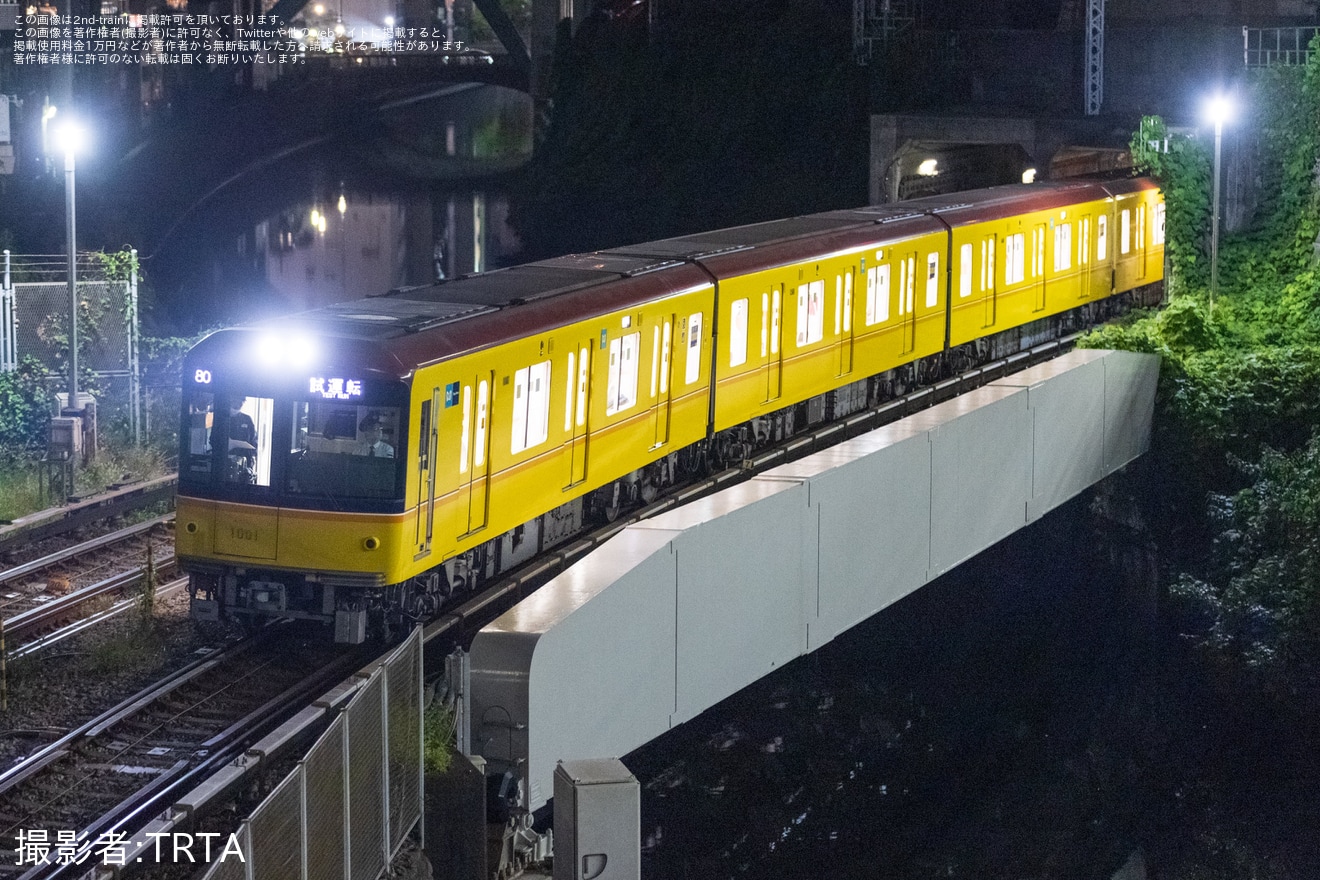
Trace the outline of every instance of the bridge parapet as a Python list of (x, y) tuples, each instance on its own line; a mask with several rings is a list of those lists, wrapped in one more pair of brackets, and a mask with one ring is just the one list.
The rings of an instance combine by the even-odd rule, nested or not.
[(479, 633), (471, 649), (472, 740), (493, 763), (521, 767), (528, 809), (536, 810), (550, 798), (556, 761), (624, 755), (798, 656), (802, 656), (1048, 512), (1138, 457), (1148, 448), (1159, 359), (1150, 355), (1084, 349), (1027, 370), (627, 529)]

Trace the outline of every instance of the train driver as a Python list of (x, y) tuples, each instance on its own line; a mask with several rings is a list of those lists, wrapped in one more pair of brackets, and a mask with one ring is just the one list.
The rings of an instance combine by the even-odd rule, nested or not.
[(393, 446), (384, 441), (384, 427), (378, 414), (373, 412), (368, 414), (358, 426), (358, 430), (369, 447), (368, 455), (373, 457), (394, 458), (394, 450)]

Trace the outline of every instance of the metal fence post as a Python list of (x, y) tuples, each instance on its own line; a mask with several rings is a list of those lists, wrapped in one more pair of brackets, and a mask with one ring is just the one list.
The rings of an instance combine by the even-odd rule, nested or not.
[(380, 819), (382, 827), (382, 848), (381, 853), (382, 867), (390, 865), (393, 846), (391, 831), (390, 812), (391, 779), (390, 766), (391, 747), (389, 710), (390, 700), (390, 668), (387, 663), (380, 669), (381, 695), (379, 708), (382, 726), (381, 771), (381, 808)]
[(140, 330), (138, 311), (138, 272), (137, 249), (130, 249), (130, 275), (128, 292), (128, 352), (130, 379), (130, 406), (134, 445), (141, 446), (139, 354)]
[(11, 252), (5, 248), (4, 253), (3, 279), (0, 283), (0, 332), (0, 371), (9, 372), (16, 370), (17, 366), (14, 292), (11, 280)]
[(425, 720), (426, 714), (424, 676), (424, 643), (421, 638), (421, 629), (419, 628), (413, 632), (418, 643), (416, 669), (416, 679), (418, 714), (417, 722), (418, 726), (418, 772), (419, 814), (417, 828), (420, 848), (425, 852), (425, 832), (426, 796), (425, 777), (426, 773), (425, 760)]
[(348, 709), (343, 712), (343, 734), (341, 738), (341, 761), (343, 781), (343, 788), (342, 833), (344, 842), (342, 870), (343, 880), (352, 880), (352, 827), (350, 819), (352, 812), (352, 776), (350, 770), (352, 747), (351, 725), (349, 724)]

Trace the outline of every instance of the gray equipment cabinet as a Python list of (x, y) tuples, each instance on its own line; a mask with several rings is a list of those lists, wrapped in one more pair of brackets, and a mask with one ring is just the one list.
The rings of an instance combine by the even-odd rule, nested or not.
[(638, 880), (640, 873), (640, 789), (637, 780), (617, 758), (567, 761), (558, 763), (554, 775), (554, 880)]

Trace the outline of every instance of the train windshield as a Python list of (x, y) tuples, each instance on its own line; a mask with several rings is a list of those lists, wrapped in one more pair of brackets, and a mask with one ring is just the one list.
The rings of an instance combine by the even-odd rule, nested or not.
[(285, 491), (290, 494), (316, 497), (389, 499), (398, 497), (396, 452), (400, 431), (398, 407), (353, 405), (338, 401), (311, 400), (294, 403)]
[(192, 392), (186, 404), (180, 480), (196, 488), (211, 488), (223, 496), (260, 496), (277, 503), (281, 498), (297, 506), (346, 508), (356, 500), (372, 506), (377, 502), (402, 499), (402, 408), (383, 401), (378, 405), (363, 397), (347, 400), (317, 398), (300, 400), (197, 389)]

